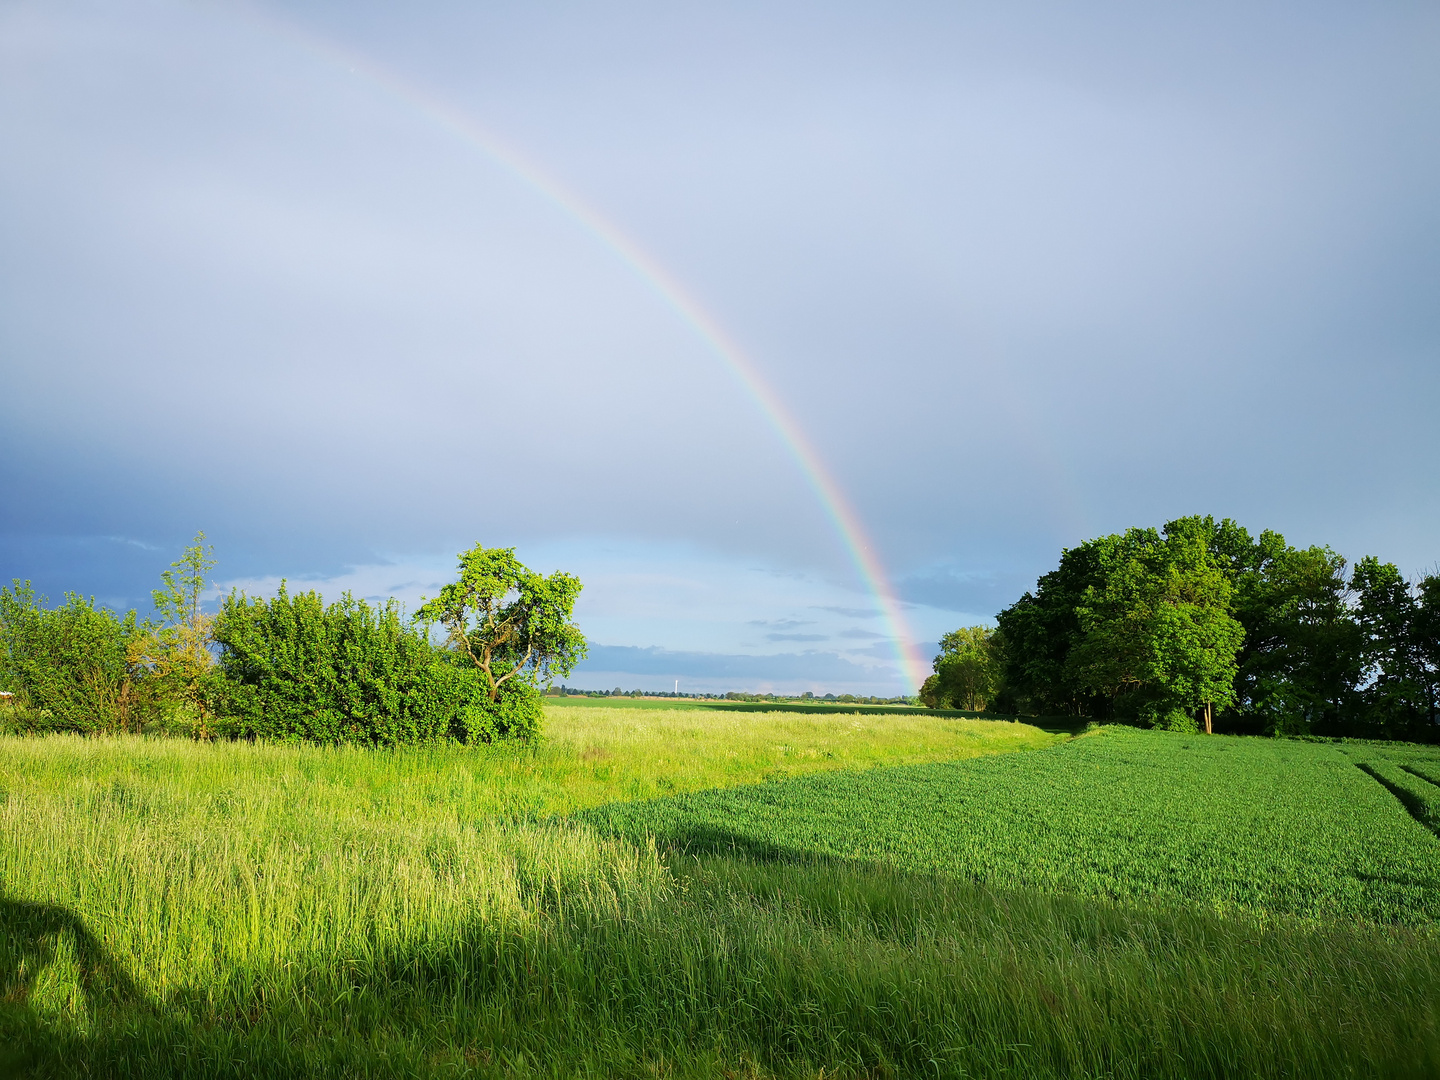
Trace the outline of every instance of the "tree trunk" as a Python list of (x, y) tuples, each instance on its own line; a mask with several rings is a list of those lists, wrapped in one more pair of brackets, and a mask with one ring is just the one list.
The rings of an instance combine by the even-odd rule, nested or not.
[(1212, 721), (1212, 703), (1207, 702), (1204, 709), (1205, 727), (1206, 734), (1213, 734)]

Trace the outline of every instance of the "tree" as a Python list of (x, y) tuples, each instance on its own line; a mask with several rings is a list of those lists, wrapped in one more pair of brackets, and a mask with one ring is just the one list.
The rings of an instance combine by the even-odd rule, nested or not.
[(1417, 605), (1412, 630), (1417, 668), (1421, 675), (1425, 689), (1424, 712), (1432, 736), (1440, 719), (1440, 573), (1423, 576), (1416, 587)]
[[(1440, 576), (1429, 575), (1410, 585), (1393, 565), (1363, 558), (1347, 576), (1347, 561), (1327, 547), (1295, 548), (1269, 529), (1254, 537), (1230, 519), (1194, 516), (1170, 521), (1163, 530), (1139, 529), (1087, 541), (1062, 553), (1059, 566), (997, 617), (999, 649), (1005, 659), (998, 707), (1018, 711), (1064, 711), (1080, 715), (1186, 725), (1195, 710), (1212, 730), (1216, 715), (1228, 728), (1281, 734), (1322, 733), (1434, 738), (1440, 717)], [(931, 699), (939, 693), (939, 671), (925, 688)], [(1234, 670), (1228, 693), (1223, 685), (1228, 670)]]
[(1237, 654), (1244, 640), (1244, 629), (1229, 611), (1234, 589), (1228, 573), (1210, 551), (1204, 518), (1181, 519), (1168, 525), (1163, 536), (1154, 529), (1129, 529), (1108, 554), (1104, 585), (1090, 586), (1076, 610), (1082, 633), (1067, 662), (1071, 678), (1082, 687), (1104, 695), (1139, 718), (1162, 727), (1190, 727), (1190, 715), (1200, 713), (1207, 734), (1213, 730), (1214, 707), (1228, 705), (1234, 698)]
[(1437, 709), (1437, 662), (1440, 643), (1440, 582), (1432, 575), (1421, 580), (1413, 591), (1395, 566), (1369, 556), (1356, 563), (1351, 584), (1356, 596), (1355, 616), (1362, 636), (1365, 719), (1390, 737), (1433, 731)]
[(538, 732), (538, 694), (536, 708), (492, 708), (477, 670), (450, 651), (436, 646), (427, 633), (403, 618), (395, 600), (374, 607), (347, 594), (328, 606), (315, 590), (291, 596), (283, 581), (275, 598), (249, 598), (233, 591), (223, 602), (213, 628), (221, 651), (216, 702), (228, 734), (288, 741), (355, 742), (389, 746), (451, 738), (471, 742), (529, 738)]
[(1104, 715), (1110, 701), (1077, 683), (1068, 658), (1082, 634), (1077, 609), (1089, 589), (1103, 584), (1111, 552), (1119, 538), (1111, 536), (1087, 541), (1075, 548), (1062, 550), (1059, 568), (1040, 577), (1034, 592), (1026, 592), (1017, 602), (997, 615), (998, 631), (1004, 644), (1001, 676), (1003, 708), (1040, 714)]
[(997, 649), (998, 641), (995, 631), (982, 625), (954, 630), (944, 635), (940, 643), (942, 652), (933, 661), (934, 674), (927, 679), (921, 690), (921, 699), (929, 708), (953, 708), (974, 711), (984, 710), (998, 690), (1002, 674), (1001, 658)]
[(1280, 734), (1344, 730), (1356, 706), (1356, 688), (1361, 677), (1360, 634), (1351, 610), (1345, 560), (1328, 548), (1295, 549), (1279, 533), (1267, 530), (1253, 540), (1245, 529), (1228, 519), (1217, 522), (1209, 516), (1182, 519), (1167, 526), (1167, 532), (1186, 527), (1204, 536), (1211, 553), (1233, 582), (1232, 612), (1245, 631), (1245, 641), (1238, 656), (1235, 695), (1227, 721), (1240, 728)]
[(147, 623), (143, 631), (132, 638), (128, 657), (132, 668), (142, 669), (156, 678), (194, 714), (198, 734), (205, 734), (205, 717), (208, 712), (205, 699), (205, 680), (212, 667), (213, 619), (202, 611), (201, 600), (208, 585), (207, 576), (215, 565), (213, 546), (204, 546), (205, 534), (199, 530), (193, 542), (171, 566), (161, 574), (162, 587), (152, 591), (153, 605), (163, 621), (159, 628)]
[(1362, 673), (1361, 636), (1350, 607), (1345, 560), (1328, 548), (1297, 549), (1281, 543), (1259, 566), (1238, 577), (1235, 602), (1236, 616), (1246, 630), (1246, 640), (1237, 663), (1236, 705), (1241, 714), (1260, 720), (1265, 730), (1279, 734), (1297, 734), (1317, 730), (1339, 731), (1355, 705), (1355, 691)]
[(499, 702), (502, 687), (513, 680), (520, 682), (549, 681), (554, 675), (567, 676), (586, 654), (586, 641), (572, 618), (574, 604), (582, 587), (578, 578), (560, 571), (545, 577), (526, 568), (515, 558), (514, 549), (488, 548), (479, 545), (458, 555), (459, 580), (443, 586), (438, 597), (424, 602), (414, 617), (416, 621), (442, 624), (448, 632), (448, 644), (471, 660), (480, 673), (491, 703)]

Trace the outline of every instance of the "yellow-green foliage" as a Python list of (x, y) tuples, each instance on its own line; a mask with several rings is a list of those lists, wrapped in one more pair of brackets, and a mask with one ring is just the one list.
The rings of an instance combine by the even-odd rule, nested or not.
[(537, 816), (650, 793), (809, 772), (1045, 745), (1055, 738), (1022, 725), (916, 718), (909, 729), (887, 728), (888, 718), (562, 709), (552, 714), (550, 742), (535, 751), (450, 748), (381, 751), (122, 738), (0, 739), (0, 1076), (659, 1076), (976, 1075), (1163, 1077), (1433, 1075), (1440, 1066), (1440, 950), (1433, 936), (1408, 928), (1286, 923), (987, 890), (960, 882), (845, 861), (758, 863), (718, 856), (678, 859), (646, 843), (602, 836), (569, 818)]

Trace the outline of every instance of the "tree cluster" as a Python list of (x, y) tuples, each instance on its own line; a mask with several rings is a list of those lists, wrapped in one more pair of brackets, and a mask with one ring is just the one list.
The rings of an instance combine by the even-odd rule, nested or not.
[(1254, 537), (1233, 521), (1189, 516), (1157, 529), (1137, 529), (1091, 540), (1063, 552), (1059, 566), (997, 617), (997, 629), (983, 638), (955, 639), (937, 658), (932, 696), (956, 707), (968, 685), (989, 689), (978, 697), (1001, 711), (1068, 715), (1176, 728), (1428, 738), (1435, 736), (1440, 698), (1440, 577), (1429, 575), (1412, 584), (1392, 565), (1367, 556), (1352, 567), (1328, 547), (1294, 548), (1273, 530)]
[(15, 703), (2, 718), (6, 727), (94, 733), (124, 731), (178, 731), (203, 735), (208, 733), (207, 684), (213, 664), (209, 617), (201, 611), (200, 600), (213, 559), (201, 532), (179, 560), (162, 573), (162, 587), (152, 593), (157, 618), (142, 619), (133, 611), (121, 616), (80, 595), (68, 593), (63, 603), (50, 609), (27, 582), (15, 580), (10, 588), (0, 588), (0, 687), (10, 692)]
[[(200, 537), (163, 576), (154, 598), (158, 619), (140, 620), (133, 611), (123, 618), (76, 595), (52, 609), (24, 582), (0, 591), (0, 688), (12, 692), (16, 703), (0, 715), (0, 727), (22, 731), (144, 731), (390, 745), (447, 738), (473, 743), (536, 736), (542, 714), (538, 683), (568, 672), (585, 654), (585, 641), (571, 618), (580, 583), (570, 574), (537, 575), (516, 561), (513, 550), (477, 547), (460, 555), (459, 579), (407, 621), (393, 601), (374, 606), (348, 595), (327, 606), (316, 591), (291, 596), (283, 582), (274, 598), (251, 598), (232, 591), (212, 617), (200, 609), (212, 560)], [(432, 641), (431, 626), (438, 621), (449, 631), (445, 643)]]

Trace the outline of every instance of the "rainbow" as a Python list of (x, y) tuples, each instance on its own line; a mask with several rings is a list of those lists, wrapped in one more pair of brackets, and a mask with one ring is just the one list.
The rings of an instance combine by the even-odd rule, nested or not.
[(402, 79), (373, 60), (271, 15), (251, 8), (244, 11), (252, 22), (300, 46), (304, 51), (349, 72), (361, 74), (373, 84), (408, 105), (449, 135), (458, 136), (564, 213), (610, 251), (694, 331), (754, 402), (789, 452), (835, 530), (842, 545), (881, 614), (903, 675), (918, 690), (930, 668), (904, 618), (903, 608), (865, 530), (862, 521), (795, 418), (744, 351), (692, 295), (670, 273), (619, 228), (541, 168), (450, 103)]

